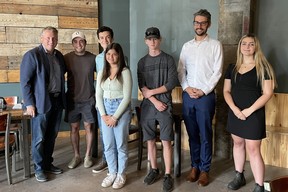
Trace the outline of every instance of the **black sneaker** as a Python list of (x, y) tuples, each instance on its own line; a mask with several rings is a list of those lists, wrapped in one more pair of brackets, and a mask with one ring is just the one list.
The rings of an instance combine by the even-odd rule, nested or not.
[(46, 175), (44, 174), (46, 173), (40, 172), (39, 173), (35, 173), (35, 177), (38, 182), (46, 182), (48, 179)]
[(50, 167), (50, 168), (45, 170), (46, 173), (48, 173), (57, 174), (55, 175), (63, 173), (63, 170), (61, 168), (55, 167), (52, 163)]
[(174, 186), (174, 182), (170, 174), (165, 174), (163, 182), (163, 191), (166, 192), (170, 192), (172, 191)]
[(147, 175), (144, 180), (144, 183), (148, 185), (150, 185), (154, 183), (159, 177), (159, 169), (150, 169), (149, 173)]

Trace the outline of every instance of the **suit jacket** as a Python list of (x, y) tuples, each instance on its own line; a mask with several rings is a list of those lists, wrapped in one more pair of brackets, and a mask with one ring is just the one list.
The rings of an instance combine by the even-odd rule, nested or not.
[[(50, 69), (49, 64), (48, 58), (45, 51), (41, 43), (41, 45), (30, 50), (24, 54), (20, 68), (20, 84), (24, 102), (24, 106), (34, 105), (36, 109), (36, 112), (41, 114), (46, 113), (51, 109), (51, 103), (48, 90)], [(56, 53), (56, 57), (59, 61), (61, 72), (61, 95), (60, 93), (62, 99), (63, 107), (66, 107), (65, 90), (65, 85), (64, 74), (66, 71), (64, 58), (61, 52), (55, 49)]]

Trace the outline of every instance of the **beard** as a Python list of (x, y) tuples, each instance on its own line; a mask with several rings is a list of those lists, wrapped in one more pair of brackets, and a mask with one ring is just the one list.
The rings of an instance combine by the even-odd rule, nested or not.
[[(207, 32), (207, 29), (197, 28), (195, 31), (195, 33), (199, 36), (205, 36)], [(200, 31), (197, 30), (201, 29), (200, 30)]]

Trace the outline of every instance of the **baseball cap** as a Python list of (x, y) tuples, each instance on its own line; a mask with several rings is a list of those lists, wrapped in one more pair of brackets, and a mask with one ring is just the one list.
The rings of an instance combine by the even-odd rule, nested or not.
[(83, 32), (79, 31), (77, 31), (73, 33), (72, 36), (72, 40), (77, 37), (79, 37), (85, 40), (86, 40), (86, 38)]
[(155, 38), (160, 39), (160, 35), (161, 37), (159, 29), (155, 27), (151, 27), (147, 29), (145, 33), (145, 38)]

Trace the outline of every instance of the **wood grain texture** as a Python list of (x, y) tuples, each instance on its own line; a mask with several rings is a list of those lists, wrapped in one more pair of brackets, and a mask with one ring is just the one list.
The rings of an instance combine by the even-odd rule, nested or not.
[(96, 35), (96, 31), (98, 28), (98, 0), (26, 0), (0, 0), (0, 68), (1, 72), (0, 83), (15, 82), (19, 82), (19, 70), (21, 61), (24, 54), (29, 50), (40, 45), (40, 37), (42, 29), (47, 26), (52, 26), (58, 29), (58, 45), (56, 48), (65, 54), (73, 49), (71, 45), (71, 36), (73, 32), (80, 30), (85, 33), (88, 45), (87, 46), (87, 50), (95, 54), (99, 53), (99, 47)]
[(0, 27), (0, 43), (5, 43), (6, 41), (6, 36), (5, 27)]
[[(89, 5), (81, 5), (83, 6), (75, 5), (69, 5), (69, 7), (64, 5), (48, 5), (50, 6), (44, 5), (37, 5), (6, 3), (2, 3), (4, 4), (0, 4), (0, 13), (6, 13), (24, 15), (39, 15), (70, 16), (72, 15), (76, 17), (97, 17), (98, 15), (98, 8), (94, 6)], [(45, 11), (42, 10), (45, 9)]]
[(90, 29), (97, 29), (98, 27), (98, 19), (96, 18), (89, 18), (79, 17), (75, 17), (59, 16), (59, 27), (62, 28), (73, 28)]
[(16, 26), (21, 27), (19, 26), (26, 27), (39, 27), (43, 28), (47, 26), (52, 26), (58, 28), (58, 17), (56, 16), (52, 16), (36, 15), (38, 16), (33, 15), (29, 15), (11, 14), (0, 14), (0, 26)]
[[(288, 168), (288, 123), (287, 125), (288, 120), (287, 116), (288, 112), (288, 94), (280, 93), (275, 93), (265, 106), (266, 120), (266, 138), (262, 140), (261, 148), (261, 152), (263, 157), (264, 163), (267, 165), (277, 166), (279, 167)], [(247, 161), (249, 158), (247, 155)]]

